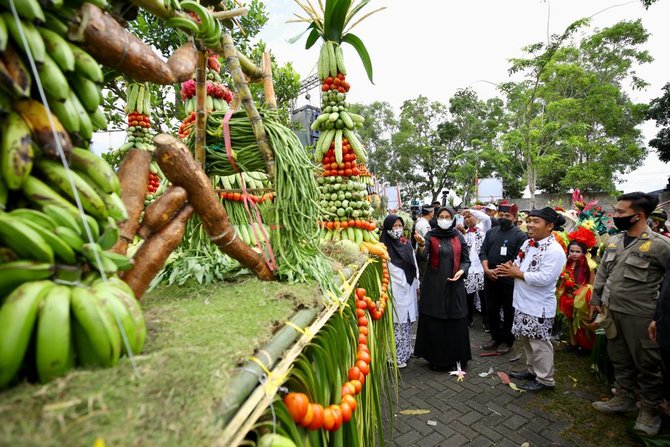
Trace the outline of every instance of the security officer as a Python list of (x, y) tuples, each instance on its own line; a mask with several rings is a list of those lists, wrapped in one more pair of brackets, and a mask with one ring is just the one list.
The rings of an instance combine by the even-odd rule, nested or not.
[(600, 401), (591, 403), (597, 410), (607, 413), (621, 413), (635, 409), (634, 391), (639, 386), (641, 405), (634, 430), (648, 436), (655, 436), (660, 429), (661, 421), (658, 407), (662, 400), (662, 380), (660, 351), (655, 342), (649, 338), (647, 329), (654, 317), (660, 286), (666, 272), (666, 260), (670, 254), (670, 239), (652, 231), (647, 224), (647, 219), (658, 205), (658, 199), (654, 196), (640, 192), (618, 196), (613, 218), (615, 226), (623, 232), (610, 238), (596, 277), (591, 302), (592, 311), (605, 312), (610, 315), (616, 328), (616, 335), (608, 341), (608, 354), (613, 366), (617, 387), (617, 396), (605, 402)]

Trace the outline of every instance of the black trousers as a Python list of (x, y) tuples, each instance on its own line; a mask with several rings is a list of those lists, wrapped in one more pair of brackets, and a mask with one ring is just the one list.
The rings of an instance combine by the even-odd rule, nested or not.
[[(468, 315), (469, 323), (472, 323), (474, 319), (475, 307), (475, 299), (477, 292), (466, 294), (467, 303), (468, 307)], [(479, 295), (481, 307), (482, 320), (483, 324), (488, 324), (488, 315), (485, 294), (483, 290), (479, 290)]]
[[(514, 317), (513, 298), (513, 294), (514, 286), (513, 282), (503, 281), (491, 281), (486, 277), (484, 285), (484, 289), (491, 337), (497, 342), (506, 343), (511, 345), (514, 341), (514, 337), (511, 332)], [(504, 319), (501, 322), (500, 313), (502, 309)]]
[(670, 402), (670, 349), (661, 348), (660, 351), (663, 364), (663, 392), (664, 398)]

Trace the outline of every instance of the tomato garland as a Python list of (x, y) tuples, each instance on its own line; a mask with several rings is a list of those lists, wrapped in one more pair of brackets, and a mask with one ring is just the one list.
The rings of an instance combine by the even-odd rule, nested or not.
[(325, 79), (322, 85), (322, 91), (325, 92), (332, 90), (335, 90), (341, 93), (347, 93), (350, 89), (350, 84), (346, 80), (345, 74), (338, 73), (336, 77), (329, 77)]
[(128, 121), (127, 123), (129, 127), (137, 127), (137, 126), (145, 128), (151, 128), (150, 117), (135, 111), (128, 114)]
[(357, 220), (351, 219), (347, 221), (320, 221), (318, 222), (321, 227), (331, 230), (344, 229), (351, 227), (352, 228), (359, 228), (364, 230), (375, 231), (377, 227), (376, 222), (372, 221)]
[(268, 200), (272, 201), (274, 198), (274, 192), (270, 192), (265, 194), (261, 196), (255, 196), (255, 195), (236, 192), (220, 192), (219, 195), (220, 199), (235, 201), (243, 202), (246, 194), (247, 199), (253, 202), (258, 203), (262, 203)]
[(160, 182), (160, 178), (156, 173), (152, 172), (149, 175), (149, 177), (147, 189), (147, 195), (151, 195), (155, 194), (158, 189)]
[(322, 160), (322, 163), (324, 171), (324, 176), (345, 176), (349, 177), (362, 175), (356, 160), (356, 156), (347, 138), (343, 138), (342, 143), (342, 163), (336, 163), (335, 150), (335, 142), (331, 143), (330, 149), (325, 154)]
[(387, 293), (390, 279), (386, 263), (382, 261), (382, 285), (380, 299), (377, 303), (367, 296), (364, 288), (355, 289), (356, 301), (356, 313), (359, 331), (358, 340), (358, 348), (355, 365), (348, 369), (348, 381), (343, 384), (340, 404), (333, 404), (324, 408), (321, 404), (310, 402), (309, 398), (305, 393), (290, 392), (284, 397), (283, 401), (294, 421), (301, 426), (310, 430), (317, 430), (322, 428), (328, 431), (335, 431), (351, 419), (353, 411), (357, 408), (357, 401), (354, 396), (360, 393), (366, 377), (370, 371), (371, 356), (367, 343), (368, 326), (369, 322), (366, 316), (366, 309), (374, 321), (381, 319), (385, 313), (388, 297)]

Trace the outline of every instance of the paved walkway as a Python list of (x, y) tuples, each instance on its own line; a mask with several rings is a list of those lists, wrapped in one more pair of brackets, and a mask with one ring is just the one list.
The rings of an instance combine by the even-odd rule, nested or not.
[[(469, 362), (465, 380), (461, 383), (447, 372), (433, 372), (424, 359), (412, 358), (405, 369), (400, 370), (399, 399), (395, 419), (393, 445), (401, 447), (418, 446), (424, 447), (437, 446), (520, 446), (526, 442), (531, 446), (581, 446), (587, 444), (560, 435), (567, 425), (556, 417), (542, 412), (533, 403), (551, 396), (543, 393), (520, 393), (503, 384), (495, 372), (487, 377), (479, 377), (479, 373), (488, 372), (491, 367), (497, 372), (523, 369), (526, 363), (523, 357), (513, 362), (511, 360), (519, 355), (516, 350), (504, 356), (494, 357), (480, 357), (480, 347), (491, 337), (482, 330), (479, 318), (470, 333), (473, 359)], [(416, 415), (401, 414), (401, 410), (429, 410), (430, 414)]]

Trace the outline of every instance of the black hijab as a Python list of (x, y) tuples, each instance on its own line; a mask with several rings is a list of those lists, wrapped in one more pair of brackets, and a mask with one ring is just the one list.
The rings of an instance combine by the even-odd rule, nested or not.
[(439, 239), (450, 238), (454, 237), (459, 233), (456, 228), (456, 214), (453, 208), (446, 206), (441, 206), (435, 216), (436, 219), (443, 210), (445, 210), (449, 212), (453, 221), (452, 226), (445, 230), (437, 226), (430, 231), (431, 236)]
[(403, 219), (394, 214), (390, 214), (384, 220), (382, 232), (380, 236), (380, 241), (386, 245), (389, 253), (391, 263), (404, 271), (407, 283), (411, 285), (417, 275), (416, 267), (414, 257), (414, 252), (412, 246), (409, 242), (404, 243), (399, 239), (395, 239), (388, 235), (387, 231), (391, 230), (395, 222), (399, 219), (404, 223)]

